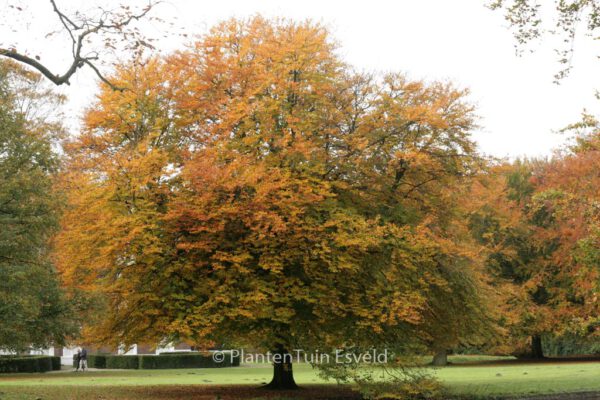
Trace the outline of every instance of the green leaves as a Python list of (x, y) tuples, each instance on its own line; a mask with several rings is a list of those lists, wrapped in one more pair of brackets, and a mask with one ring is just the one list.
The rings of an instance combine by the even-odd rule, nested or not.
[[(49, 239), (57, 229), (58, 198), (52, 187), (53, 174), (59, 165), (57, 155), (52, 151), (53, 125), (44, 126), (43, 121), (29, 119), (17, 108), (16, 97), (25, 93), (29, 96), (26, 101), (39, 101), (38, 94), (26, 85), (34, 85), (29, 75), (10, 63), (0, 63), (0, 313), (2, 320), (0, 327), (0, 348), (20, 350), (33, 346), (41, 346), (63, 342), (65, 332), (69, 330), (69, 309), (58, 286), (57, 278), (49, 258)], [(24, 87), (30, 90), (16, 92), (14, 87)], [(44, 101), (53, 102), (55, 98), (48, 96)]]

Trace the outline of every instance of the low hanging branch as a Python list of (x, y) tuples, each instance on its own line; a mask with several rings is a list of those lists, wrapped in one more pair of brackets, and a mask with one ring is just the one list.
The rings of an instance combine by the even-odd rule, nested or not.
[[(115, 90), (124, 90), (125, 88), (117, 86), (104, 76), (99, 67), (100, 55), (98, 51), (84, 52), (84, 48), (91, 43), (93, 38), (98, 38), (103, 41), (104, 48), (116, 50), (118, 41), (125, 43), (124, 50), (131, 50), (138, 54), (142, 52), (143, 48), (154, 48), (149, 42), (153, 40), (144, 37), (137, 28), (131, 26), (132, 22), (146, 18), (151, 9), (159, 3), (152, 0), (138, 12), (131, 12), (129, 6), (121, 5), (118, 11), (108, 11), (100, 8), (100, 15), (95, 17), (88, 17), (77, 12), (75, 17), (70, 17), (58, 8), (55, 0), (50, 0), (53, 10), (60, 22), (63, 31), (67, 33), (72, 43), (72, 62), (68, 69), (62, 74), (54, 73), (45, 65), (40, 60), (38, 56), (32, 57), (13, 48), (3, 48), (0, 44), (0, 55), (18, 61), (35, 69), (56, 85), (70, 84), (70, 79), (80, 68), (87, 66), (91, 68), (100, 80)], [(51, 36), (57, 32), (51, 32), (45, 36)]]

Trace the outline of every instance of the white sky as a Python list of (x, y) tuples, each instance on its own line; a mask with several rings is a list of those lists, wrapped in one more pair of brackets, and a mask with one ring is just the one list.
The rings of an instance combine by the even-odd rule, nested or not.
[[(244, 17), (259, 13), (267, 17), (279, 16), (300, 19), (310, 18), (327, 25), (341, 46), (340, 53), (345, 60), (362, 71), (403, 71), (411, 78), (432, 80), (447, 79), (471, 90), (471, 99), (477, 106), (481, 128), (475, 136), (483, 152), (499, 157), (548, 156), (565, 138), (554, 131), (576, 121), (584, 107), (594, 112), (598, 104), (594, 99), (594, 88), (600, 88), (599, 62), (594, 51), (600, 49), (590, 40), (582, 40), (577, 43), (573, 72), (559, 85), (553, 84), (553, 76), (559, 69), (551, 41), (546, 41), (536, 46), (536, 53), (515, 56), (514, 41), (500, 12), (493, 12), (484, 7), (486, 0), (393, 0), (343, 1), (310, 0), (296, 1), (268, 0), (168, 0), (155, 10), (167, 19), (173, 18), (190, 34), (200, 34), (219, 21), (233, 16)], [(8, 25), (16, 31), (7, 29), (7, 18), (3, 16), (5, 26), (0, 28), (0, 43), (8, 43), (33, 50), (48, 64), (63, 72), (69, 64), (69, 47), (60, 46), (61, 41), (44, 38), (49, 26), (57, 26), (48, 0), (0, 0), (0, 11), (6, 10), (7, 4), (20, 4), (26, 9)], [(69, 96), (68, 115), (70, 125), (75, 126), (83, 108), (94, 96), (96, 85), (92, 73), (82, 73), (73, 78), (71, 86), (63, 90)], [(75, 9), (83, 4), (88, 8), (98, 1), (56, 0), (65, 9)], [(184, 46), (180, 38), (174, 36), (161, 43), (161, 48), (170, 50)], [(145, 4), (144, 1), (120, 1), (129, 4)], [(152, 32), (159, 28), (154, 24), (145, 26)], [(118, 4), (118, 0), (103, 0), (102, 3)]]

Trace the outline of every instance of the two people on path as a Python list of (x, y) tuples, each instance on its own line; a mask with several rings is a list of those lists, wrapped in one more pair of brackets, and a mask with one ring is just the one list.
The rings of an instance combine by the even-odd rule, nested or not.
[(87, 350), (84, 348), (78, 348), (77, 352), (75, 355), (75, 360), (76, 370), (74, 371), (79, 371), (80, 367), (83, 372), (86, 368), (87, 370)]

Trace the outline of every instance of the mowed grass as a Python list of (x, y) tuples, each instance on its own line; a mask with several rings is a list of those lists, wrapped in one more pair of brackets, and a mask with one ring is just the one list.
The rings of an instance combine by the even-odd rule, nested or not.
[[(181, 369), (159, 370), (99, 370), (88, 372), (56, 372), (41, 374), (0, 374), (0, 388), (11, 386), (126, 386), (163, 385), (207, 385), (247, 384), (260, 385), (269, 381), (272, 374), (272, 365), (259, 365), (225, 368)], [(314, 383), (327, 383), (320, 379), (308, 364), (294, 365), (294, 375), (297, 383), (301, 384)]]
[[(272, 372), (271, 365), (253, 365), (234, 368), (212, 369), (140, 370), (109, 370), (80, 373), (67, 371), (42, 374), (0, 374), (0, 400), (66, 399), (77, 398), (106, 400), (111, 399), (192, 399), (239, 398), (216, 395), (211, 390), (218, 386), (235, 387), (237, 391), (249, 392), (242, 398), (262, 399), (270, 396), (256, 388), (269, 381)], [(519, 363), (491, 358), (468, 357), (450, 359), (456, 364), (448, 367), (426, 369), (445, 383), (451, 393), (458, 396), (482, 398), (489, 396), (499, 396), (558, 393), (585, 391), (600, 391), (600, 362), (565, 362)], [(308, 388), (320, 387), (335, 390), (335, 383), (323, 380), (308, 364), (298, 364), (293, 367), (297, 383)], [(313, 398), (304, 395), (299, 393), (302, 398)], [(324, 388), (315, 393), (325, 392)], [(289, 400), (294, 397), (283, 396)], [(459, 362), (468, 363), (462, 366)]]
[(516, 363), (508, 365), (499, 364), (460, 366), (452, 366), (436, 369), (435, 374), (449, 389), (451, 393), (486, 396), (493, 395), (516, 395), (562, 393), (569, 392), (596, 391), (600, 393), (600, 362), (547, 362), (543, 363)]

